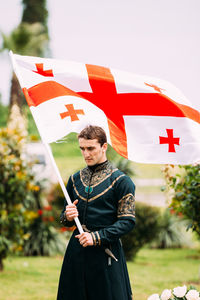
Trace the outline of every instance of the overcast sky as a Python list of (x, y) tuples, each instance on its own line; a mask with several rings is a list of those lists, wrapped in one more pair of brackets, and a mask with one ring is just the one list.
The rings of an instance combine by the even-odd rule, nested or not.
[[(148, 75), (168, 80), (181, 90), (196, 108), (200, 110), (199, 90), (200, 84), (200, 0), (83, 0), (47, 0), (49, 11), (49, 27), (51, 42), (52, 57), (112, 67), (142, 75)], [(21, 0), (8, 0), (0, 2), (0, 30), (8, 34), (20, 21), (21, 15)], [(7, 54), (0, 54), (0, 75), (1, 81), (0, 90), (4, 103), (8, 103), (8, 95), (10, 79), (11, 67)]]

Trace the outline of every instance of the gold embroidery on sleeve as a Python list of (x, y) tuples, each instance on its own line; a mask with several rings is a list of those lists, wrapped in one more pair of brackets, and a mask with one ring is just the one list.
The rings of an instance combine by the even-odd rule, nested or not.
[(135, 217), (135, 198), (132, 193), (129, 193), (121, 198), (118, 203), (118, 218), (125, 216), (130, 216)]

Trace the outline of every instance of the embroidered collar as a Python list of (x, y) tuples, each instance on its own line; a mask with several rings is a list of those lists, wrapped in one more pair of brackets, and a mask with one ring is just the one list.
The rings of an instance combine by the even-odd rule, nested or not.
[(107, 167), (109, 163), (107, 159), (106, 161), (102, 162), (102, 163), (91, 166), (87, 166), (87, 167), (90, 171), (95, 172), (99, 171)]
[(98, 165), (96, 165), (94, 170), (91, 170), (91, 167), (88, 167), (88, 166), (80, 171), (80, 177), (81, 181), (84, 186), (89, 186), (89, 185), (93, 187), (99, 184), (107, 178), (110, 177), (113, 172), (117, 170), (115, 168), (114, 170), (110, 162), (108, 160)]

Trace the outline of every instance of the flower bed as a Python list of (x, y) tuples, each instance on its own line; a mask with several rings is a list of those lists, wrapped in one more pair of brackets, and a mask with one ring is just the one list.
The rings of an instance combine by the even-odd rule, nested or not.
[(185, 285), (181, 287), (177, 287), (172, 290), (168, 289), (162, 290), (164, 291), (160, 294), (162, 295), (157, 294), (153, 294), (150, 296), (149, 296), (147, 300), (200, 300), (200, 293), (193, 287), (187, 288)]

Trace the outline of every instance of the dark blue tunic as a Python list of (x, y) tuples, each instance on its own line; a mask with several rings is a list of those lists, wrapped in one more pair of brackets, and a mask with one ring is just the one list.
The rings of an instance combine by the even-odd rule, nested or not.
[[(94, 169), (87, 167), (71, 176), (67, 185), (67, 190), (72, 201), (79, 199), (77, 206), (80, 221), (93, 236), (95, 240), (95, 246), (82, 247), (79, 242), (74, 236), (79, 233), (77, 229), (74, 231), (67, 248), (62, 267), (59, 284), (57, 300), (132, 300), (132, 293), (125, 259), (121, 243), (120, 237), (133, 229), (135, 222), (135, 213), (134, 196), (135, 186), (131, 179), (119, 170), (113, 168), (109, 161), (99, 165)], [(74, 225), (74, 222), (70, 222), (65, 219), (64, 209), (67, 203), (65, 202), (61, 217), (61, 222), (68, 227)], [(109, 248), (118, 260), (117, 262), (105, 252), (105, 248)]]

